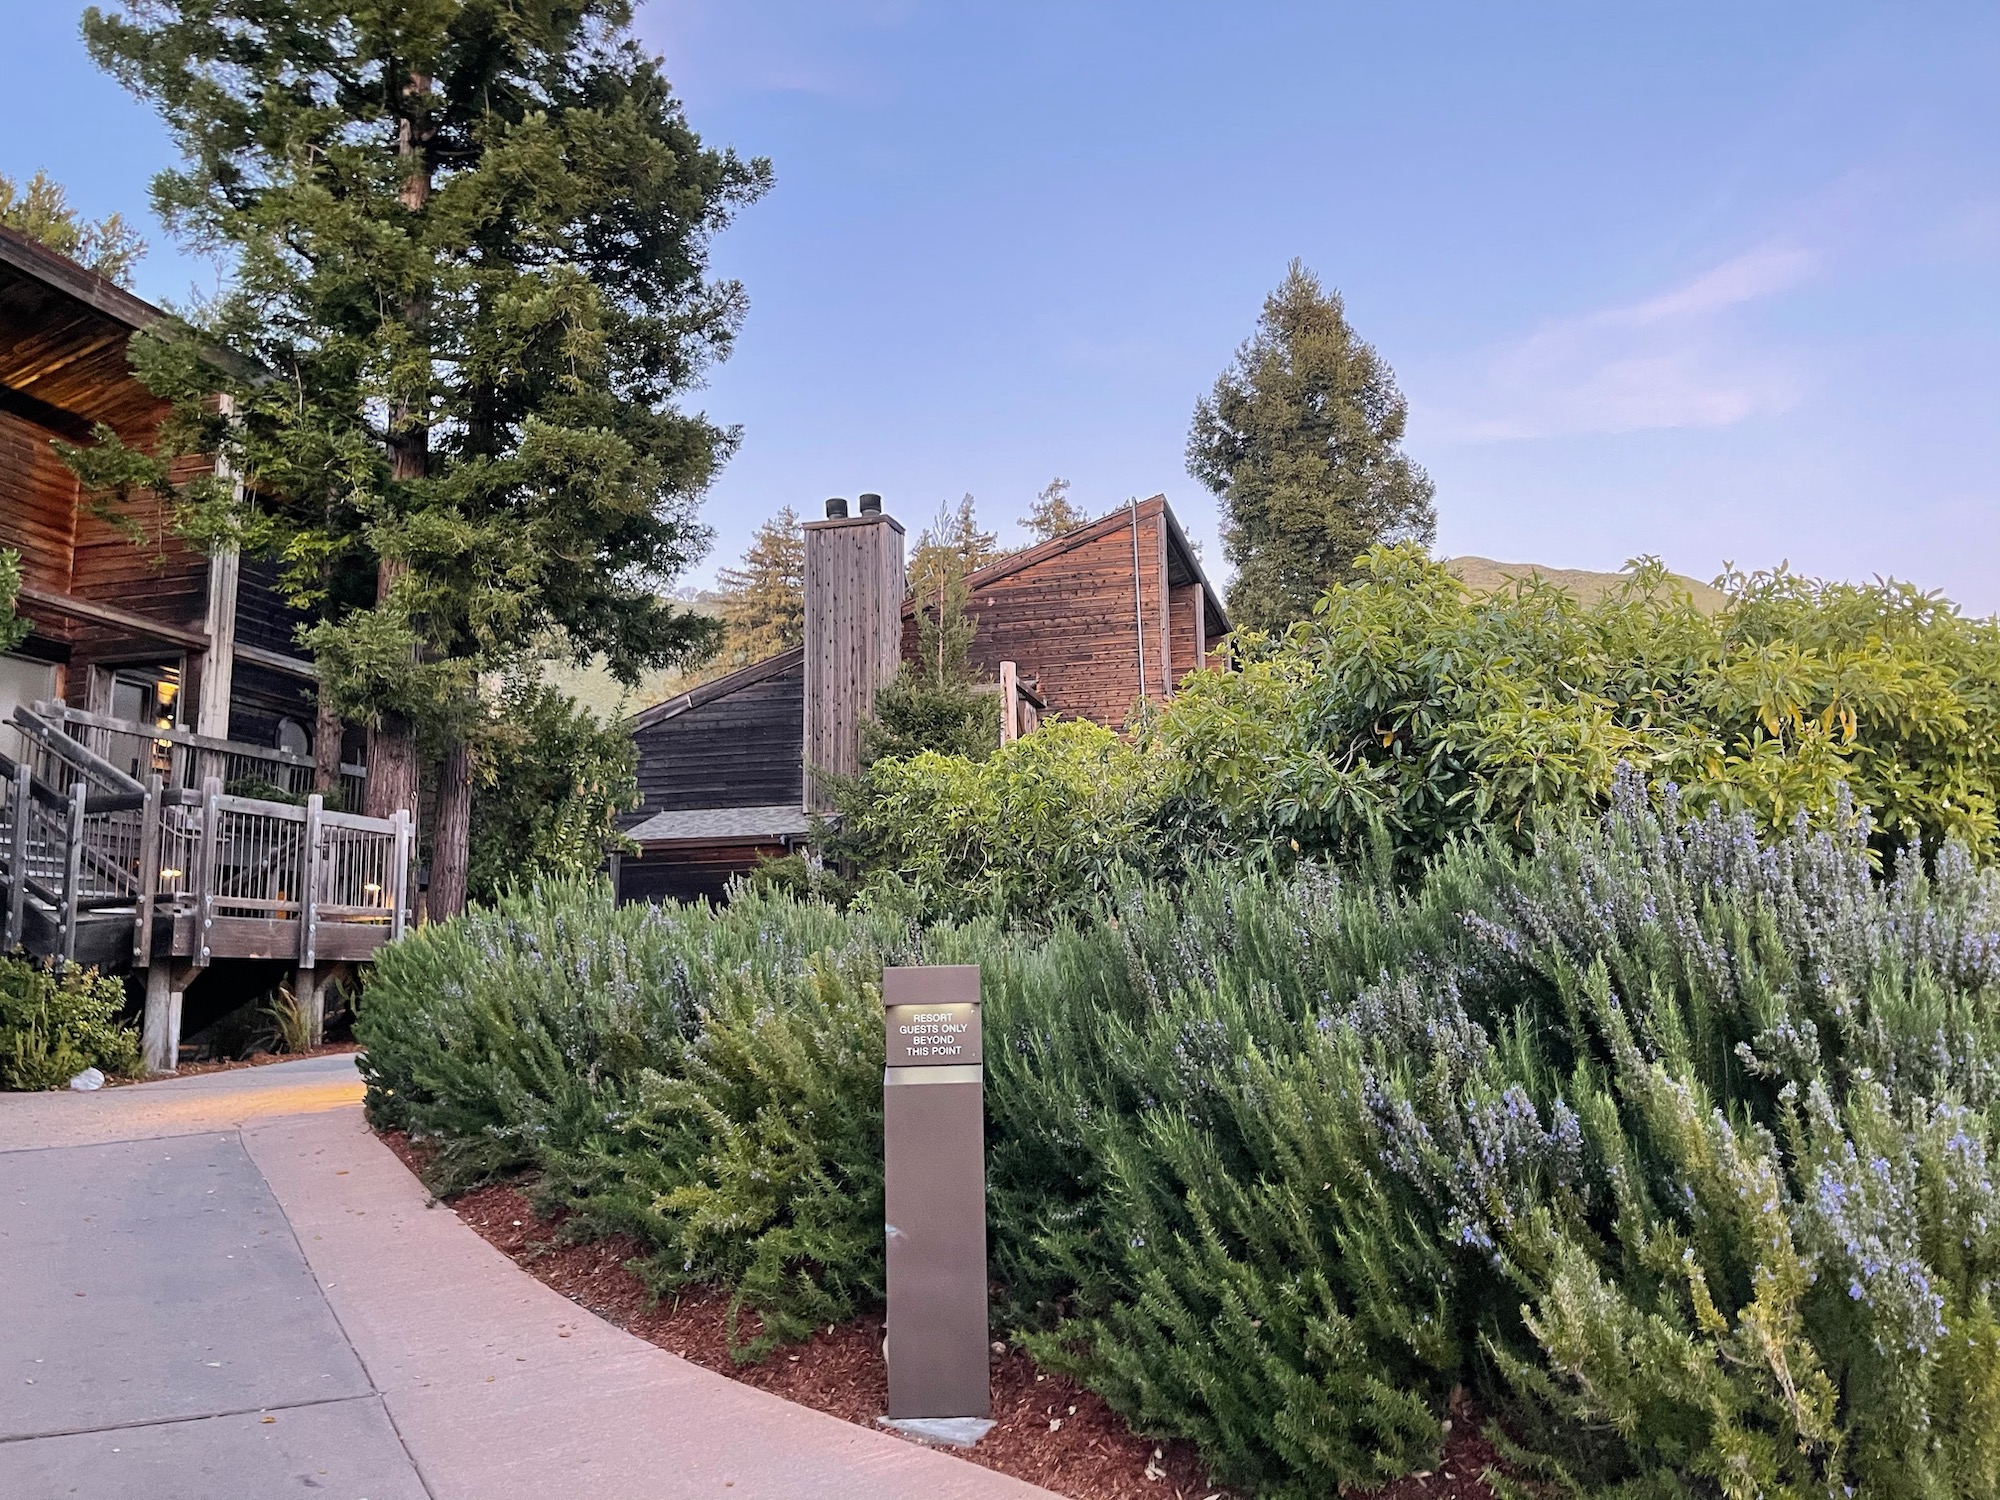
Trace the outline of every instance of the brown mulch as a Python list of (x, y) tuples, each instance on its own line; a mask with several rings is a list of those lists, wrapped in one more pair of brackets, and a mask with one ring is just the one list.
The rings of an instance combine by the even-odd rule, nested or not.
[[(882, 1315), (875, 1311), (816, 1332), (805, 1344), (782, 1347), (761, 1364), (737, 1365), (728, 1352), (726, 1291), (715, 1288), (688, 1289), (653, 1302), (642, 1280), (626, 1266), (645, 1249), (630, 1235), (570, 1244), (560, 1236), (561, 1215), (540, 1217), (520, 1189), (502, 1182), (452, 1197), (448, 1205), (475, 1231), (537, 1278), (618, 1327), (706, 1368), (859, 1425), (874, 1427), (887, 1402)], [(1210, 1481), (1192, 1444), (1137, 1436), (1105, 1402), (1067, 1376), (1040, 1371), (1022, 1350), (1002, 1344), (992, 1359), (994, 1429), (974, 1448), (942, 1451), (1080, 1500), (1232, 1500), (1235, 1494)], [(1493, 1500), (1479, 1473), (1499, 1457), (1480, 1435), (1476, 1413), (1458, 1413), (1438, 1471), (1408, 1477), (1379, 1492), (1379, 1500)], [(420, 1177), (430, 1154), (398, 1131), (381, 1138)], [(746, 1314), (741, 1338), (755, 1334), (754, 1315)]]

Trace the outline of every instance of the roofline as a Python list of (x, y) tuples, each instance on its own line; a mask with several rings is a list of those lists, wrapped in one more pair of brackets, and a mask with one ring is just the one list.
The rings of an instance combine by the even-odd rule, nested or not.
[(162, 310), (75, 261), (11, 229), (0, 227), (0, 263), (11, 267), (71, 297), (132, 330), (143, 328), (165, 316)]
[[(1170, 543), (1178, 548), (1182, 559), (1202, 590), (1206, 612), (1211, 612), (1222, 623), (1220, 631), (1204, 633), (1216, 641), (1233, 630), (1220, 596), (1207, 577), (1164, 493), (1130, 503), (1075, 529), (1006, 556), (966, 576), (967, 589), (975, 593), (982, 588), (1129, 525), (1134, 509), (1158, 502), (1167, 521)], [(907, 616), (915, 611), (915, 598), (906, 596), (902, 611)]]
[(750, 664), (639, 711), (625, 721), (626, 730), (636, 733), (779, 673), (803, 661), (804, 646), (797, 646)]

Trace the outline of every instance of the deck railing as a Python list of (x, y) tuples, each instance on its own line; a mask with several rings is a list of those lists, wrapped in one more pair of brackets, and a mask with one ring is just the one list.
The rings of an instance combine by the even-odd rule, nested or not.
[[(301, 797), (315, 790), (316, 761), (291, 751), (205, 736), (177, 727), (148, 726), (79, 709), (56, 700), (37, 704), (35, 714), (135, 782), (157, 773), (168, 788), (194, 790), (212, 775), (228, 786), (260, 781), (288, 796)], [(352, 762), (340, 765), (341, 802), (344, 807), (360, 807), (367, 768)], [(53, 783), (68, 773), (59, 765), (37, 766), (37, 772)], [(60, 755), (49, 751), (50, 760), (60, 762)]]
[(213, 935), (234, 925), (237, 955), (292, 957), (302, 968), (315, 966), (323, 926), (337, 924), (351, 933), (334, 954), (371, 951), (375, 941), (352, 929), (376, 928), (384, 939), (400, 936), (407, 922), (412, 828), (407, 812), (384, 820), (328, 809), (317, 793), (296, 804), (228, 794), (220, 774), (210, 774), (197, 790), (172, 786), (158, 769), (136, 778), (108, 757), (31, 715), (17, 715), (15, 755), (0, 755), (0, 882), (5, 883), (4, 948), (24, 942), (31, 907), (59, 929), (54, 951), (74, 958), (79, 924), (88, 913), (130, 912), (134, 965), (147, 966), (154, 958), (156, 918), (166, 917), (174, 953), (200, 968), (216, 956)]

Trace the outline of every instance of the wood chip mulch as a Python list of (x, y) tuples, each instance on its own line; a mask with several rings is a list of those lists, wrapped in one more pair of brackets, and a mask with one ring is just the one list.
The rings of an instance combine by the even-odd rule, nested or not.
[[(630, 1235), (569, 1244), (559, 1232), (563, 1216), (541, 1217), (518, 1187), (500, 1182), (450, 1198), (448, 1206), (475, 1231), (538, 1279), (620, 1328), (703, 1367), (845, 1420), (873, 1428), (886, 1407), (888, 1381), (880, 1351), (884, 1324), (879, 1310), (818, 1331), (805, 1344), (781, 1347), (760, 1364), (738, 1365), (728, 1353), (726, 1292), (716, 1288), (687, 1289), (654, 1302), (640, 1277), (626, 1267), (645, 1248)], [(994, 1429), (972, 1449), (945, 1448), (944, 1452), (1081, 1500), (1237, 1500), (1235, 1493), (1210, 1481), (1191, 1443), (1140, 1437), (1098, 1396), (1064, 1375), (1043, 1372), (1019, 1349), (1007, 1344), (992, 1357)], [(1438, 1472), (1407, 1477), (1379, 1492), (1379, 1500), (1493, 1500), (1479, 1474), (1498, 1457), (1478, 1432), (1477, 1416), (1466, 1412), (1455, 1422)], [(422, 1175), (429, 1153), (397, 1131), (381, 1137), (415, 1174)], [(755, 1334), (754, 1315), (746, 1314), (741, 1338)]]

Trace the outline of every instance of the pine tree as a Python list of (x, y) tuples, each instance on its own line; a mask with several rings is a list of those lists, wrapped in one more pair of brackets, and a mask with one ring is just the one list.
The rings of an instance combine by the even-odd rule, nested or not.
[(1352, 578), (1355, 557), (1379, 542), (1434, 540), (1433, 483), (1401, 450), (1408, 407), (1387, 364), (1349, 326), (1341, 299), (1295, 259), (1281, 285), (1266, 299), (1256, 332), (1196, 410), (1187, 447), (1188, 471), (1223, 501), (1225, 550), (1237, 570), (1229, 591), (1230, 610), (1238, 624), (1270, 630), (1307, 616), (1326, 587)]
[[(628, 0), (582, 0), (558, 6), (447, 0), (388, 7), (341, 0), (307, 6), (256, 0), (133, 0), (118, 15), (89, 10), (83, 27), (93, 58), (162, 112), (185, 160), (155, 180), (154, 201), (173, 230), (234, 255), (233, 289), (198, 315), (200, 339), (157, 337), (135, 357), (143, 378), (179, 404), (164, 447), (222, 456), (257, 500), (247, 511), (216, 483), (171, 486), (165, 470), (101, 442), (86, 477), (113, 489), (137, 483), (175, 495), (184, 533), (210, 546), (234, 540), (283, 557), (292, 594), (322, 617), (309, 636), (325, 694), (370, 730), (368, 811), (416, 807), (420, 751), (438, 767), (431, 911), (451, 912), (464, 892), (479, 676), (559, 637), (580, 661), (600, 650), (621, 679), (710, 653), (718, 627), (666, 599), (663, 588), (708, 545), (694, 506), (738, 435), (674, 405), (729, 348), (745, 304), (740, 286), (707, 275), (708, 239), (769, 185), (769, 165), (705, 147), (687, 123), (657, 63), (632, 39)], [(259, 368), (220, 367), (203, 350), (237, 349)], [(216, 393), (234, 397), (233, 419), (213, 416)]]
[(39, 169), (23, 188), (5, 174), (0, 174), (0, 224), (121, 285), (129, 285), (132, 267), (144, 254), (147, 246), (138, 234), (115, 212), (97, 223), (81, 220), (62, 186)]
[(789, 505), (758, 528), (739, 568), (724, 568), (717, 573), (721, 591), (721, 614), (726, 634), (720, 664), (732, 670), (801, 644), (804, 638), (804, 543), (798, 515)]
[(1059, 477), (1052, 480), (1040, 493), (1029, 514), (1020, 524), (1033, 535), (1037, 543), (1050, 540), (1088, 524), (1090, 517), (1068, 500), (1069, 481)]

